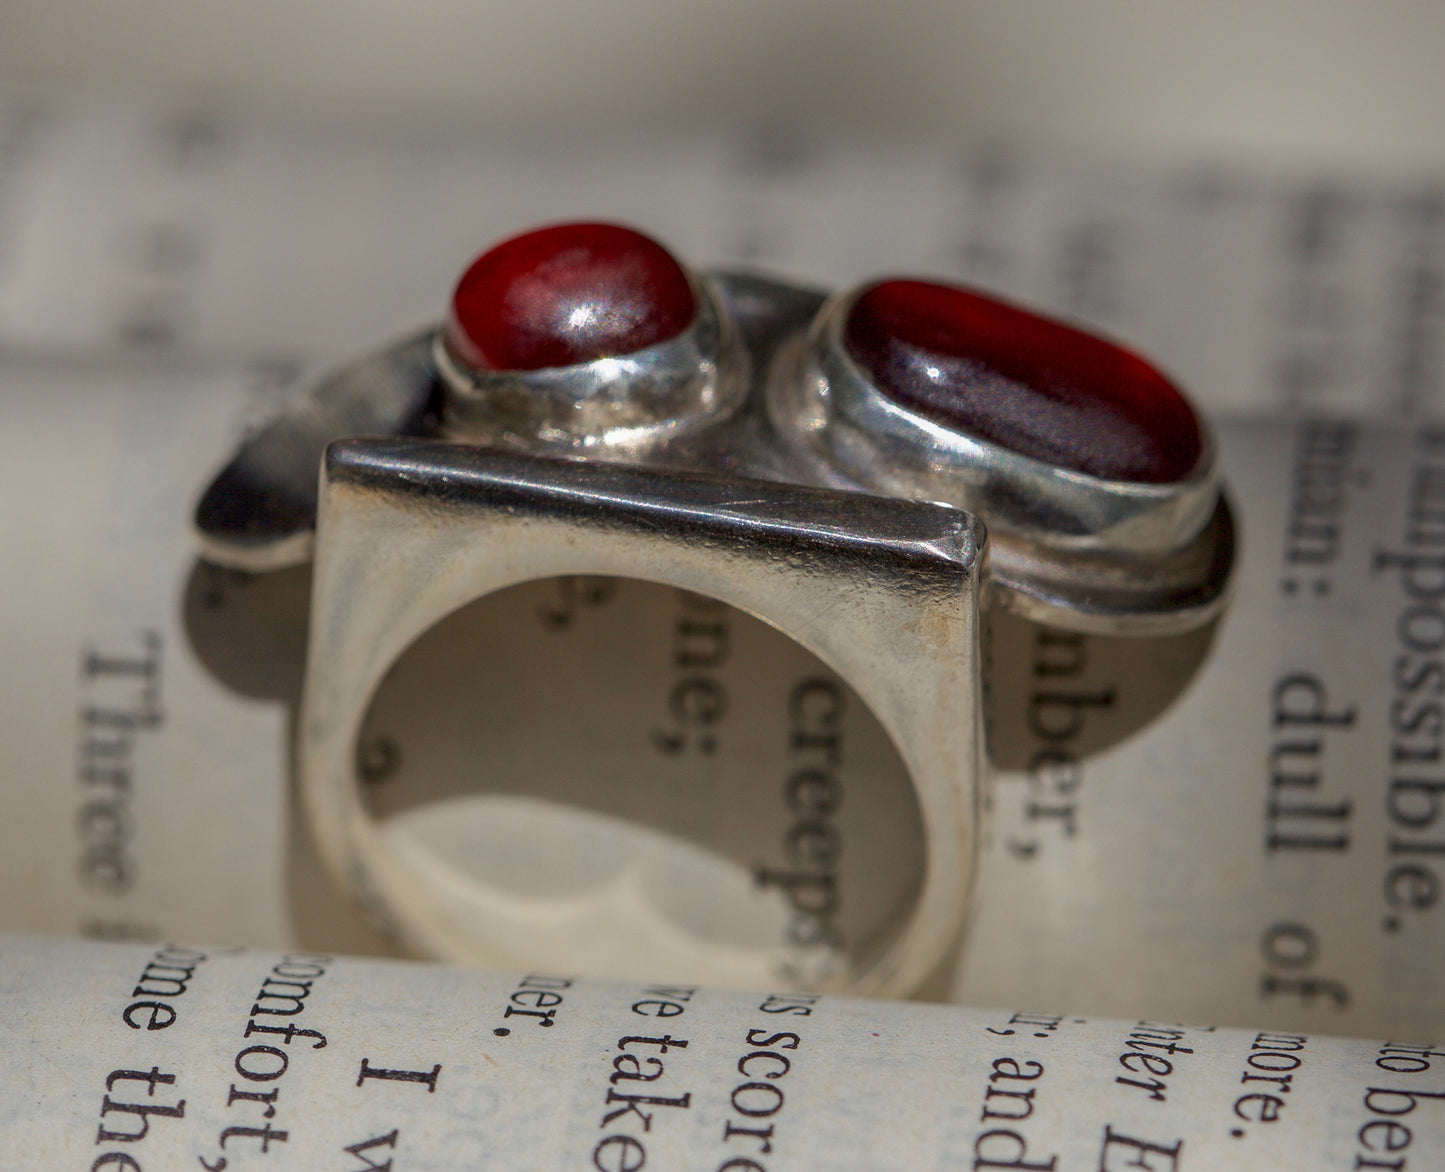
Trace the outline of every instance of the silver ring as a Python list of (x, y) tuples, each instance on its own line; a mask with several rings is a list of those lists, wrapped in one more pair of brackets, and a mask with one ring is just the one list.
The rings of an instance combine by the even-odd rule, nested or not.
[[(1142, 637), (1184, 631), (1219, 614), (1232, 565), (1233, 534), (1208, 431), (1185, 403), (1144, 475), (1046, 453), (969, 430), (894, 379), (857, 338), (890, 325), (879, 299), (930, 297), (948, 311), (962, 293), (945, 286), (887, 281), (835, 298), (756, 276), (681, 272), (690, 310), (679, 328), (619, 353), (587, 351), (565, 366), (490, 367), (459, 352), (456, 319), (339, 374), (244, 447), (203, 496), (196, 520), (210, 558), (260, 572), (315, 555), (312, 627), (298, 761), (316, 840), (338, 882), (411, 951), (468, 962), (739, 984), (787, 984), (883, 995), (912, 993), (949, 958), (964, 928), (987, 795), (979, 621), (985, 606), (1007, 607), (1043, 624)], [(359, 781), (358, 755), (369, 712), (419, 647), (484, 598), (576, 575), (656, 583), (762, 621), (818, 665), (799, 687), (850, 689), (895, 755), (916, 830), (885, 908), (861, 931), (840, 931), (822, 880), (770, 873), (632, 821), (549, 822), (557, 812), (494, 783), (498, 760), (484, 753), (450, 797), (497, 790), (484, 836), (500, 860), (516, 841), (569, 841), (574, 854), (635, 852), (643, 864), (564, 890), (529, 889), (395, 832)], [(1098, 381), (1115, 348), (996, 302), (981, 302), (985, 322), (1077, 357), (1087, 377), (1059, 392), (1078, 410), (1149, 415)], [(932, 332), (922, 350), (927, 379), (976, 378), (966, 341)], [(795, 836), (821, 857), (830, 831), (803, 809)], [(1149, 394), (1177, 395), (1153, 369), (1124, 364)], [(525, 762), (538, 722), (511, 730), (525, 744), (505, 759)], [(789, 794), (821, 795), (824, 783), (788, 778)], [(1187, 430), (1186, 454), (1164, 450)], [(448, 840), (445, 814), (428, 842)]]

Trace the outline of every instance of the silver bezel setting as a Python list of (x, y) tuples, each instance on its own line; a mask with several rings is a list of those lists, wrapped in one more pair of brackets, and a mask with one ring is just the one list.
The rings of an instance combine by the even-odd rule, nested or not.
[(1220, 492), (1215, 443), (1201, 419), (1202, 451), (1192, 471), (1180, 481), (1161, 484), (1102, 479), (1046, 463), (950, 428), (889, 398), (847, 352), (842, 336), (847, 317), (862, 289), (831, 298), (810, 329), (775, 366), (766, 391), (771, 422), (820, 470), (819, 478), (887, 495), (941, 502), (985, 516), (991, 536), (993, 582), (1000, 592), (1000, 604), (1057, 625), (1109, 633), (1151, 634), (1186, 628), (1208, 619), (1221, 606), (1232, 546), (1232, 522)]
[(748, 394), (747, 358), (717, 289), (709, 279), (688, 274), (698, 311), (690, 325), (675, 337), (635, 352), (570, 366), (517, 371), (475, 371), (462, 364), (447, 345), (444, 330), (437, 332), (432, 345), (433, 360), (445, 387), (442, 431), (449, 437), (478, 443), (555, 455), (598, 455), (613, 458), (643, 451), (704, 428), (737, 409)]

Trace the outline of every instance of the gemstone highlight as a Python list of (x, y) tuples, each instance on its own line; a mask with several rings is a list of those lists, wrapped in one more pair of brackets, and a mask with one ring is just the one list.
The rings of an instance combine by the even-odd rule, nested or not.
[(539, 229), (505, 240), (474, 261), (457, 283), (446, 328), (446, 342), (454, 357), (476, 371), (510, 371), (562, 367), (633, 353), (678, 335), (693, 322), (698, 308), (686, 272), (661, 244), (627, 227), (604, 223), (567, 223)]
[(908, 279), (890, 279), (869, 286), (854, 300), (843, 329), (844, 348), (886, 397), (931, 421), (1045, 463), (1101, 479), (1154, 484), (1179, 482), (1195, 469), (1203, 450), (1203, 428), (1182, 393), (1156, 368), (1132, 352), (1080, 330), (959, 287)]

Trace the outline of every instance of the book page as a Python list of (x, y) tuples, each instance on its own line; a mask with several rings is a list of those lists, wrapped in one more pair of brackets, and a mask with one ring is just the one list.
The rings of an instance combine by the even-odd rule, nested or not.
[(0, 854), (5, 926), (149, 939), (224, 933), (238, 943), (281, 945), (294, 935), (285, 891), (293, 868), (289, 776), (288, 696), (303, 655), (307, 597), (292, 581), (271, 584), (273, 621), (247, 651), (254, 669), (244, 676), (216, 671), (187, 633), (187, 615), (205, 616), (227, 606), (247, 584), (198, 563), (187, 517), (202, 484), (275, 390), (263, 367), (251, 371), (189, 363), (133, 365), (13, 362), (0, 364), (0, 534), (0, 621), (8, 665), (0, 677), (0, 772), (7, 780)]
[[(1003, 765), (995, 784), (993, 837), (956, 995), (965, 1001), (1046, 1003), (1066, 993), (1100, 1012), (1157, 1012), (1339, 1032), (1439, 1031), (1445, 1023), (1440, 973), (1445, 962), (1445, 922), (1440, 902), (1445, 831), (1439, 691), (1445, 635), (1439, 494), (1445, 472), (1441, 428), (1329, 419), (1221, 420), (1223, 463), (1243, 538), (1231, 602), (1216, 631), (1180, 641), (1172, 660), (1143, 645), (1060, 634), (1004, 621), (996, 625), (994, 748)], [(1149, 700), (1173, 700), (1161, 714)]]
[[(1433, 1036), (1445, 1022), (1438, 868), (1440, 830), (1431, 492), (1441, 448), (1430, 426), (1260, 422), (1222, 424), (1223, 457), (1245, 542), (1235, 597), (1220, 627), (1157, 646), (1083, 639), (993, 620), (992, 739), (1000, 764), (964, 961), (950, 995), (968, 1003), (1077, 1004), (1082, 1010), (1341, 1033)], [(389, 951), (318, 866), (294, 796), (289, 753), (303, 663), (310, 576), (304, 569), (248, 578), (200, 562), (186, 516), (202, 485), (271, 386), (242, 370), (175, 366), (168, 370), (11, 363), (0, 369), (0, 473), (7, 501), (45, 500), (46, 509), (7, 508), (1, 570), (12, 668), (3, 678), (3, 767), (12, 784), (0, 860), (10, 891), (4, 926), (163, 940), (211, 935), (260, 946)], [(909, 913), (923, 865), (919, 813), (902, 760), (850, 686), (774, 630), (732, 609), (642, 582), (566, 579), (522, 586), (458, 612), (406, 653), (373, 700), (358, 741), (358, 785), (393, 846), (427, 855), (443, 882), (466, 894), (578, 894), (625, 881), (683, 937), (744, 950), (802, 931), (837, 933), (850, 956), (883, 946)], [(718, 964), (713, 980), (760, 984), (768, 971)], [(619, 973), (666, 965), (646, 951), (619, 955)]]
[(12, 1033), (0, 1061), (11, 1109), (0, 1115), (0, 1131), (11, 1151), (44, 1153), (50, 1165), (110, 1169), (445, 1169), (461, 1164), (513, 1169), (690, 1167), (743, 1172), (782, 1168), (907, 1169), (929, 1166), (1045, 1172), (1208, 1169), (1429, 1169), (1445, 1160), (1445, 1058), (1434, 1046), (1031, 1012), (994, 1011), (635, 982), (593, 982), (553, 973), (488, 973), (296, 952), (86, 943), (7, 937), (0, 941), (0, 980)]

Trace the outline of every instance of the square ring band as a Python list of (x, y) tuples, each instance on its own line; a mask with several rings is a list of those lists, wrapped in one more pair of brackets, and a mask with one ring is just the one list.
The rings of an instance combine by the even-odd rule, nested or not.
[(925, 830), (922, 886), (908, 921), (881, 951), (858, 964), (838, 955), (807, 965), (811, 984), (883, 995), (911, 992), (947, 957), (962, 932), (978, 849), (983, 762), (978, 623), (984, 532), (971, 514), (944, 506), (807, 487), (502, 454), (470, 446), (417, 440), (349, 440), (330, 447), (321, 481), (313, 615), (300, 750), (305, 799), (325, 860), (387, 929), (415, 951), (462, 961), (516, 967), (605, 968), (620, 935), (681, 977), (723, 971), (740, 983), (796, 979), (801, 960), (784, 944), (749, 955), (721, 955), (622, 887), (582, 902), (503, 894), (454, 900), (409, 853), (392, 849), (365, 808), (354, 769), (357, 733), (370, 698), (396, 659), (428, 628), (474, 600), (520, 582), (576, 574), (643, 578), (721, 600), (778, 628), (850, 683), (891, 737), (913, 781)]

